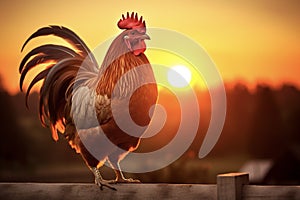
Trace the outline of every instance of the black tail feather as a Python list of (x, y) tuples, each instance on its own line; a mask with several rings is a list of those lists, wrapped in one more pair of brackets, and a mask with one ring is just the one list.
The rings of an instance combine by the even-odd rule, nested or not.
[[(73, 32), (65, 27), (55, 26), (50, 26), (39, 29), (28, 38), (22, 47), (22, 51), (28, 42), (34, 38), (41, 36), (53, 35), (60, 37), (70, 43), (75, 50), (65, 46), (50, 44), (43, 45), (35, 48), (26, 55), (21, 62), (19, 67), (20, 75), (20, 90), (22, 91), (23, 84), (26, 76), (31, 69), (43, 65), (44, 67), (33, 79), (30, 83), (26, 92), (26, 105), (28, 108), (28, 98), (31, 90), (35, 84), (44, 79), (44, 81), (40, 89), (39, 116), (42, 123), (45, 126), (51, 125), (53, 139), (58, 140), (56, 129), (57, 129), (56, 124), (59, 128), (64, 123), (64, 119), (68, 113), (66, 113), (66, 106), (70, 106), (70, 99), (74, 85), (83, 84), (87, 83), (92, 79), (96, 79), (98, 75), (98, 65), (93, 55), (84, 42)], [(77, 77), (79, 69), (82, 70), (84, 75), (77, 81)]]
[(68, 58), (70, 59), (65, 59), (59, 62), (51, 69), (46, 78), (43, 87), (40, 92), (40, 97), (43, 102), (41, 103), (48, 105), (41, 111), (43, 112), (39, 114), (42, 115), (46, 118), (50, 119), (51, 124), (58, 121), (57, 115), (61, 116), (65, 109), (59, 109), (61, 104), (61, 100), (65, 100), (65, 93), (69, 85), (73, 85), (75, 81), (76, 76), (79, 69), (83, 60), (79, 58)]
[(22, 52), (27, 43), (34, 38), (41, 36), (54, 35), (60, 37), (64, 39), (68, 42), (77, 50), (79, 50), (79, 54), (83, 57), (89, 57), (87, 58), (91, 60), (90, 61), (96, 64), (97, 63), (95, 58), (88, 47), (86, 45), (74, 32), (67, 28), (62, 26), (52, 25), (50, 26), (41, 28), (31, 35), (25, 42), (22, 47), (21, 52)]
[(58, 56), (66, 56), (73, 57), (77, 55), (78, 55), (75, 51), (69, 48), (64, 46), (51, 44), (46, 44), (48, 45), (43, 45), (35, 48), (28, 53), (26, 55), (21, 62), (19, 68), (19, 72), (21, 73), (23, 69), (24, 66), (29, 59), (34, 56), (53, 55), (51, 56), (59, 57), (60, 60), (62, 58)]
[(35, 77), (31, 82), (27, 89), (26, 95), (25, 99), (26, 107), (29, 108), (28, 105), (28, 98), (31, 90), (34, 85), (38, 82), (46, 77), (50, 70), (50, 68), (54, 65), (50, 66), (48, 66), (50, 67), (42, 71), (37, 75)]
[(78, 56), (76, 52), (69, 48), (63, 46), (50, 44), (48, 45), (44, 45), (36, 48), (29, 52), (23, 59), (19, 67), (19, 72), (21, 73), (20, 82), (20, 88), (21, 92), (22, 90), (24, 79), (27, 74), (31, 69), (40, 64), (45, 64), (52, 61), (56, 62), (57, 61), (66, 58)]

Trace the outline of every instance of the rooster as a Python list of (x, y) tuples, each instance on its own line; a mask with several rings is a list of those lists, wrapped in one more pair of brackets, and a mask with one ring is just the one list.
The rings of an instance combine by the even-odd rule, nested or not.
[[(111, 43), (100, 67), (94, 55), (83, 41), (74, 32), (67, 28), (59, 26), (52, 26), (40, 28), (27, 39), (22, 47), (21, 53), (27, 43), (36, 37), (52, 35), (63, 39), (71, 45), (71, 47), (55, 44), (46, 44), (35, 48), (25, 55), (20, 64), (20, 90), (22, 91), (24, 79), (29, 71), (38, 66), (43, 67), (29, 84), (26, 93), (26, 106), (32, 87), (39, 81), (43, 81), (39, 93), (39, 115), (42, 125), (49, 127), (55, 142), (59, 139), (58, 133), (62, 134), (73, 148), (80, 154), (95, 177), (95, 182), (102, 190), (103, 186), (114, 189), (109, 183), (134, 183), (140, 181), (125, 178), (120, 167), (119, 163), (129, 152), (133, 151), (138, 147), (143, 131), (132, 134), (127, 133), (119, 127), (116, 119), (124, 117), (124, 100), (129, 99), (128, 109), (132, 120), (139, 126), (148, 127), (152, 116), (148, 110), (156, 103), (158, 94), (153, 70), (145, 54), (146, 47), (145, 40), (150, 39), (146, 32), (146, 24), (142, 17), (138, 18), (137, 13), (127, 13), (127, 17), (123, 15), (117, 24), (120, 29), (125, 29)], [(110, 164), (116, 175), (116, 180), (103, 180), (99, 169), (106, 161)], [(97, 155), (93, 154), (83, 140), (91, 141)], [(146, 79), (151, 82), (135, 89), (135, 85)], [(93, 117), (94, 112), (96, 116), (96, 122)], [(137, 69), (142, 66), (142, 70)], [(122, 78), (125, 74), (127, 78)], [(112, 108), (113, 101), (115, 106)]]

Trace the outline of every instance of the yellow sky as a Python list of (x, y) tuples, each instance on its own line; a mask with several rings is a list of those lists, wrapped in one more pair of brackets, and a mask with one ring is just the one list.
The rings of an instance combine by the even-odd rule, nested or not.
[[(244, 80), (251, 84), (261, 81), (267, 81), (273, 84), (277, 85), (283, 82), (291, 82), (300, 85), (299, 73), (300, 69), (300, 2), (296, 0), (277, 1), (265, 0), (240, 1), (236, 0), (230, 1), (198, 1), (194, 0), (180, 1), (163, 1), (159, 0), (147, 1), (60, 1), (56, 0), (48, 1), (19, 1), (14, 0), (10, 1), (0, 1), (1, 35), (0, 61), (1, 65), (0, 72), (5, 86), (13, 93), (18, 91), (18, 82), (19, 78), (18, 67), (20, 61), (25, 54), (20, 52), (22, 44), (34, 31), (43, 26), (54, 24), (66, 26), (76, 32), (87, 44), (92, 50), (101, 42), (120, 32), (116, 25), (122, 13), (129, 11), (135, 11), (144, 16), (148, 27), (158, 27), (172, 29), (188, 36), (205, 48), (217, 65), (222, 76), (225, 81)], [(26, 50), (28, 51), (36, 43), (31, 43)]]

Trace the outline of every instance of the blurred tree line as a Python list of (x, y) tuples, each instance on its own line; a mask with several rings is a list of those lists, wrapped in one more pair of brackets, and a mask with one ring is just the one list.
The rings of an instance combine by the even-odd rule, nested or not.
[(282, 85), (282, 87), (278, 89), (273, 89), (267, 85), (257, 85), (255, 91), (250, 92), (248, 88), (242, 84), (236, 84), (233, 89), (227, 90), (227, 115), (223, 131), (216, 147), (214, 150), (214, 154), (218, 155), (222, 154), (239, 153), (247, 154), (255, 158), (275, 158), (281, 153), (291, 146), (295, 145), (300, 147), (300, 126), (299, 122), (300, 116), (300, 92), (294, 85)]
[[(299, 123), (300, 115), (300, 91), (293, 85), (283, 85), (278, 89), (274, 89), (267, 85), (257, 85), (255, 91), (251, 91), (243, 84), (238, 83), (232, 88), (227, 88), (227, 110), (226, 119), (223, 131), (217, 144), (213, 150), (208, 156), (212, 158), (217, 157), (226, 157), (238, 154), (247, 158), (259, 158), (276, 159), (285, 152), (292, 146), (300, 149), (300, 127)], [(37, 179), (33, 177), (35, 170), (41, 166), (79, 166), (86, 169), (85, 173), (90, 175), (80, 156), (73, 151), (64, 139), (54, 142), (51, 137), (49, 129), (43, 128), (40, 124), (37, 113), (38, 109), (38, 94), (34, 93), (30, 96), (29, 103), (30, 110), (29, 112), (24, 103), (25, 96), (22, 92), (12, 96), (7, 93), (0, 81), (0, 106), (1, 110), (0, 115), (1, 129), (0, 152), (0, 181), (11, 181), (46, 180), (42, 179)], [(209, 96), (207, 93), (202, 95), (205, 102), (208, 102), (206, 106), (201, 108), (201, 119), (198, 135), (188, 151), (179, 160), (162, 170), (148, 174), (140, 175), (144, 182), (195, 182), (195, 176), (201, 181), (206, 181), (205, 176), (206, 171), (211, 169), (208, 167), (202, 167), (188, 160), (198, 159), (197, 156), (200, 146), (209, 123), (210, 111), (209, 107)], [(184, 181), (177, 173), (181, 169), (186, 170)], [(75, 179), (75, 181), (86, 180), (92, 180), (92, 176), (91, 176)], [(224, 159), (217, 165), (226, 165)], [(198, 177), (193, 170), (198, 171), (202, 170)], [(61, 180), (63, 181), (71, 179), (59, 179), (59, 176), (55, 181)], [(141, 147), (147, 149), (147, 142)], [(173, 110), (170, 106), (170, 112)]]

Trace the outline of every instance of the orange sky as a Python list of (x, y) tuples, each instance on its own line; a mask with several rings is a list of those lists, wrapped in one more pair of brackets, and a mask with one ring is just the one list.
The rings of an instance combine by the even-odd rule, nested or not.
[[(35, 1), (31, 0), (25, 1), (11, 0), (13, 1), (0, 1), (1, 35), (0, 61), (1, 65), (0, 72), (5, 87), (12, 93), (17, 92), (19, 79), (18, 68), (20, 61), (25, 54), (20, 52), (21, 46), (30, 34), (40, 27), (52, 24), (63, 25), (75, 31), (88, 45), (93, 50), (100, 42), (120, 32), (116, 25), (122, 13), (129, 11), (135, 11), (144, 16), (148, 27), (160, 27), (175, 30), (192, 38), (198, 43), (205, 48), (217, 65), (222, 76), (225, 81), (245, 80), (249, 84), (260, 82), (268, 82), (276, 86), (284, 82), (288, 82), (300, 85), (299, 73), (300, 69), (300, 2), (296, 0), (277, 1), (265, 0), (241, 1), (236, 0), (230, 1), (198, 1), (194, 0), (180, 1), (163, 1), (159, 0), (147, 1), (102, 1), (98, 0), (92, 1)], [(33, 42), (28, 46), (27, 51), (37, 44)]]

